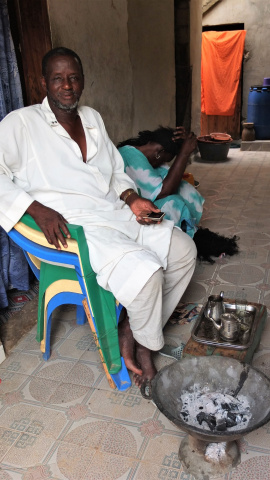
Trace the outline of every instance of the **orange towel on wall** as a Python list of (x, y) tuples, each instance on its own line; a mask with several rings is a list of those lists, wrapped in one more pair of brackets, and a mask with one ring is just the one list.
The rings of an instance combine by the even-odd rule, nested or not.
[(219, 32), (211, 31), (202, 33), (201, 82), (201, 111), (207, 115), (217, 115), (230, 116), (234, 114), (235, 108), (237, 91), (240, 78), (246, 33), (245, 29), (244, 30), (229, 31)]

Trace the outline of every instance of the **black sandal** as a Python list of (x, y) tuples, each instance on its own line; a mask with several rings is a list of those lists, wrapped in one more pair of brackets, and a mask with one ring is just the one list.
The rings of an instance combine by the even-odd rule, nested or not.
[(147, 379), (146, 382), (141, 385), (140, 390), (142, 397), (148, 400), (152, 400), (152, 387), (151, 380)]

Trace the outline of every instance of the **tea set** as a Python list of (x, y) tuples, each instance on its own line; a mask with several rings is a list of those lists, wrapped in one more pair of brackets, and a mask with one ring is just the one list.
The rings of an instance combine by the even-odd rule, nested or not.
[(234, 342), (239, 339), (240, 334), (242, 337), (242, 341), (245, 341), (245, 335), (247, 339), (250, 330), (251, 324), (251, 313), (244, 310), (240, 311), (238, 315), (232, 312), (226, 312), (225, 307), (223, 300), (224, 292), (220, 292), (220, 295), (213, 295), (209, 296), (204, 313), (205, 317), (212, 322), (214, 329), (218, 332), (221, 339), (226, 342)]

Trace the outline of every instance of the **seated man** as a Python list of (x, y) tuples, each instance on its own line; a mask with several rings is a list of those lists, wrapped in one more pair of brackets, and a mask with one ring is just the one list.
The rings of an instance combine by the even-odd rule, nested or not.
[(126, 309), (128, 315), (119, 326), (120, 349), (128, 369), (133, 372), (135, 384), (141, 388), (156, 375), (156, 371), (152, 358), (152, 351), (160, 350), (164, 343), (162, 330), (189, 283), (195, 267), (196, 248), (191, 238), (167, 220), (157, 224), (145, 217), (147, 213), (160, 211), (152, 202), (140, 197), (132, 180), (125, 174), (122, 157), (109, 138), (99, 113), (87, 106), (77, 107), (84, 85), (82, 62), (75, 52), (61, 47), (49, 51), (44, 57), (42, 63), (42, 86), (47, 95), (41, 104), (23, 108), (10, 113), (0, 124), (0, 223), (6, 231), (10, 230), (26, 211), (31, 215), (44, 233), (49, 243), (60, 249), (67, 246), (63, 232), (69, 238), (68, 223), (83, 225), (89, 248), (90, 260), (100, 286), (112, 292)]

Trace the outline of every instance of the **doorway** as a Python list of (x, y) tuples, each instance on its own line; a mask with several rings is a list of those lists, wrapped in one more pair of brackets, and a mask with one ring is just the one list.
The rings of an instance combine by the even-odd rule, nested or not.
[[(205, 135), (209, 134), (213, 132), (222, 132), (230, 134), (234, 140), (241, 139), (242, 105), (243, 75), (243, 60), (242, 65), (240, 77), (236, 98), (236, 102), (234, 114), (229, 116), (221, 115), (206, 115), (205, 113), (201, 113), (201, 135)], [(203, 32), (212, 31), (222, 32), (225, 31), (244, 30), (244, 23), (238, 23), (236, 24), (227, 24), (211, 26), (204, 26), (202, 30)]]
[(45, 53), (52, 48), (49, 20), (46, 0), (8, 0), (8, 8), (10, 20), (10, 24), (18, 65), (20, 75), (25, 106), (39, 103), (43, 100), (44, 96), (39, 80), (41, 75), (41, 62)]
[(176, 125), (183, 125), (188, 130), (190, 130), (191, 124), (191, 102), (192, 80), (190, 61), (190, 0), (174, 0), (175, 36), (175, 65), (176, 87)]

